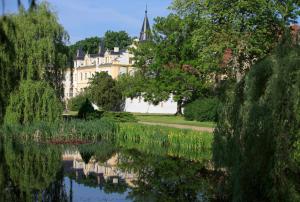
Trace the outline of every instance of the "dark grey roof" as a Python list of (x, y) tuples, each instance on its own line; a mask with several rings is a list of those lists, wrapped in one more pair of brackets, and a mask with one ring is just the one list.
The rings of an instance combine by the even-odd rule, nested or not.
[(105, 52), (105, 46), (104, 41), (102, 38), (99, 45), (98, 55), (103, 56)]
[(151, 33), (151, 29), (147, 14), (147, 9), (146, 7), (145, 15), (142, 27), (140, 34), (140, 36), (139, 40), (142, 41), (146, 41), (150, 39)]
[(76, 55), (76, 59), (84, 59), (84, 55), (85, 56), (83, 51), (81, 47), (77, 50)]
[(90, 54), (89, 56), (92, 58), (103, 57), (103, 54), (96, 53), (98, 54)]

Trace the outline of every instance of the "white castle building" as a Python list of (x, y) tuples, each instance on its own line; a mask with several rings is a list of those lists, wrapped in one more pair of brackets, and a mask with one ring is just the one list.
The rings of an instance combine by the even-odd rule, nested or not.
[[(92, 54), (84, 53), (82, 49), (78, 49), (74, 61), (73, 73), (71, 69), (67, 70), (65, 74), (64, 89), (64, 97), (66, 101), (69, 99), (78, 95), (86, 88), (89, 86), (89, 79), (92, 78), (95, 73), (104, 71), (111, 75), (113, 79), (118, 79), (119, 75), (125, 74), (134, 75), (134, 66), (133, 55), (128, 50), (121, 50), (117, 47), (114, 48), (114, 50), (104, 50), (102, 42), (99, 46), (99, 50), (97, 54)], [(142, 97), (141, 98), (131, 99), (126, 99), (125, 108), (124, 110), (128, 112), (141, 113), (152, 113), (171, 114), (175, 114), (177, 109), (177, 103), (170, 98), (168, 101), (162, 102), (155, 106), (147, 101), (146, 103)], [(139, 39), (140, 42), (149, 40), (151, 31), (150, 25), (147, 14), (147, 10), (146, 9), (144, 19)]]

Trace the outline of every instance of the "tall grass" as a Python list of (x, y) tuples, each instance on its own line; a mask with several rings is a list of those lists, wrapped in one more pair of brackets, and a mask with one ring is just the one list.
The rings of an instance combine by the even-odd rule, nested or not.
[(180, 157), (184, 157), (193, 160), (209, 161), (211, 158), (211, 146), (213, 137), (210, 133), (206, 132), (200, 132), (189, 130), (176, 129), (165, 127), (152, 126), (148, 126), (137, 124), (127, 123), (120, 125), (120, 129), (117, 135), (116, 141), (120, 146), (128, 148), (135, 148), (141, 150), (145, 152)]
[(87, 121), (77, 120), (68, 121), (59, 123), (51, 123), (41, 122), (28, 125), (4, 125), (2, 128), (2, 133), (6, 136), (12, 136), (21, 138), (27, 140), (67, 140), (74, 139), (79, 140), (98, 141), (104, 139), (110, 139), (114, 138), (116, 133), (118, 129), (118, 125), (111, 121), (107, 120), (99, 120)]

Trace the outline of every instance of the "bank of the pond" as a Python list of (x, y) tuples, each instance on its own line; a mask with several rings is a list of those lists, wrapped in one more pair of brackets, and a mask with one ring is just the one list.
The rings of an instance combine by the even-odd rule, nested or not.
[(21, 125), (7, 125), (2, 127), (2, 131), (5, 136), (17, 137), (17, 138), (25, 140), (33, 140), (39, 142), (44, 142), (52, 144), (79, 144), (96, 143), (103, 140), (113, 142), (118, 146), (130, 149), (137, 149), (144, 152), (155, 154), (160, 154), (179, 157), (182, 157), (199, 161), (211, 161), (211, 148), (213, 137), (211, 133), (183, 129), (179, 129), (161, 126), (156, 126), (144, 125), (137, 123), (117, 123), (104, 119), (102, 120), (97, 120), (85, 121), (77, 120), (67, 121), (60, 123), (37, 123), (23, 126)]

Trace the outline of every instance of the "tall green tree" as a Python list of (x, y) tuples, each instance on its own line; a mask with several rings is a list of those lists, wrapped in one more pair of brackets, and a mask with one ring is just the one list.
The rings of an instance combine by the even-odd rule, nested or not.
[(1, 87), (0, 110), (0, 123), (3, 118), (9, 95), (18, 85), (20, 80), (44, 80), (50, 84), (55, 90), (57, 96), (62, 97), (63, 93), (63, 86), (62, 82), (64, 78), (64, 71), (66, 66), (68, 50), (66, 45), (65, 45), (68, 40), (68, 36), (63, 27), (58, 22), (57, 18), (49, 8), (48, 3), (42, 3), (26, 11), (21, 5), (18, 14), (13, 14), (5, 16), (0, 19), (0, 25), (1, 39), (4, 43), (0, 44)]
[(138, 44), (137, 49), (133, 49), (134, 54), (135, 65), (143, 78), (142, 91), (144, 99), (155, 104), (168, 99), (169, 99), (172, 94), (174, 99), (177, 102), (178, 109), (176, 114), (182, 114), (182, 106), (194, 97), (201, 95), (208, 86), (208, 82), (209, 78), (206, 70), (202, 69), (197, 69), (195, 61), (197, 57), (192, 46), (192, 33), (194, 26), (194, 22), (193, 18), (182, 18), (175, 14), (171, 14), (167, 17), (162, 17), (156, 18), (156, 22), (153, 29), (152, 40)]
[(75, 55), (76, 55), (76, 52), (80, 47), (85, 53), (94, 54), (98, 53), (99, 49), (99, 46), (102, 40), (103, 41), (105, 40), (99, 37), (90, 37), (83, 40), (81, 40), (70, 46), (69, 47), (69, 52), (71, 61), (73, 60)]
[[(226, 74), (229, 78), (233, 78), (239, 81), (246, 73), (253, 64), (270, 53), (276, 45), (280, 37), (284, 32), (286, 26), (295, 22), (299, 13), (299, 1), (293, 0), (276, 1), (258, 0), (251, 1), (243, 0), (206, 0), (202, 1), (194, 0), (174, 0), (171, 8), (182, 17), (193, 16), (198, 24), (193, 32), (193, 45), (198, 54), (198, 61), (200, 67), (206, 66), (211, 68), (220, 67), (224, 67), (221, 69), (217, 69), (217, 73), (222, 74)], [(224, 53), (230, 49), (228, 53), (230, 57), (224, 58)]]
[(123, 31), (116, 32), (114, 31), (107, 31), (105, 34), (104, 38), (105, 44), (105, 48), (113, 51), (114, 47), (118, 47), (121, 49), (119, 50), (125, 49), (130, 45), (132, 44), (132, 40), (130, 36), (129, 36), (127, 32)]
[(91, 101), (104, 110), (109, 111), (120, 111), (122, 110), (124, 106), (124, 102), (121, 90), (119, 86), (115, 80), (106, 72), (99, 72), (101, 73), (96, 73), (94, 77), (90, 80), (90, 85), (87, 89), (87, 94), (88, 92), (90, 99), (91, 97)]
[(229, 195), (232, 196), (231, 201), (300, 201), (300, 183), (299, 179), (300, 173), (300, 149), (299, 145), (300, 139), (300, 118), (299, 114), (300, 108), (300, 72), (299, 59), (300, 47), (294, 43), (291, 39), (285, 39), (274, 53), (262, 60), (252, 67), (249, 73), (244, 80), (237, 85), (235, 93), (230, 104), (225, 108), (215, 131), (215, 135), (213, 147), (213, 154), (215, 165), (219, 168), (225, 168), (229, 176)]

